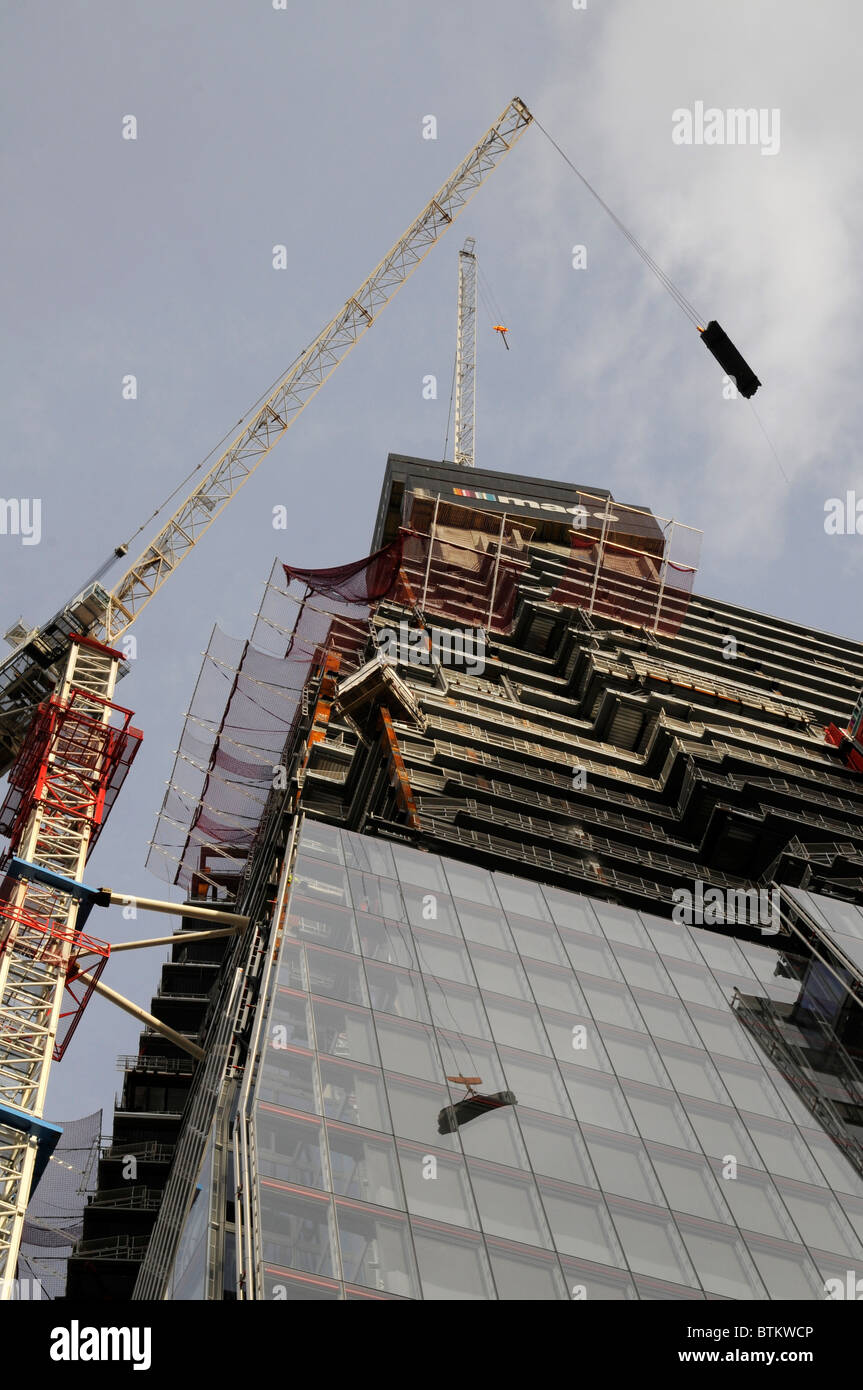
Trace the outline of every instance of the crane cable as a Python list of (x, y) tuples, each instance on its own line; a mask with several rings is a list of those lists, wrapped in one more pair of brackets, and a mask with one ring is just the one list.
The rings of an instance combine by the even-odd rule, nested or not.
[(684, 313), (699, 330), (706, 320), (695, 309), (691, 303), (619, 218), (536, 117), (534, 115), (534, 122), (570, 168), (608, 215), (646, 264), (653, 272)]
[(237, 422), (233, 427), (229, 429), (200, 462), (195, 465), (164, 500), (129, 537), (126, 541), (114, 548), (107, 558), (88, 579), (82, 588), (87, 588), (93, 583), (103, 578), (127, 552), (134, 541), (165, 509), (172, 500), (227, 442), (234, 437), (236, 431), (258, 411), (261, 406), (273, 393), (278, 385), (297, 364), (309, 349), (305, 348), (298, 354), (285, 371), (281, 373)]

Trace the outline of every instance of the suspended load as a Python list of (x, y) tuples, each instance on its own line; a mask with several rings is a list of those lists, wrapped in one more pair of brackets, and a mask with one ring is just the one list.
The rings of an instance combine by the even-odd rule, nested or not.
[(847, 767), (859, 772), (863, 772), (863, 691), (861, 691), (847, 725), (841, 729), (832, 723), (828, 725), (825, 734), (826, 742), (838, 749)]
[(442, 1135), (454, 1132), (463, 1124), (493, 1110), (504, 1106), (517, 1104), (517, 1098), (511, 1090), (485, 1095), (475, 1092), (474, 1086), (482, 1083), (480, 1077), (453, 1076), (446, 1079), (466, 1086), (466, 1096), (456, 1103), (441, 1110), (438, 1116), (438, 1133)]
[(703, 342), (728, 375), (734, 378), (739, 392), (744, 398), (751, 398), (762, 384), (717, 321), (713, 320), (703, 329), (699, 329)]
[(493, 330), (500, 334), (507, 350), (509, 350), (509, 346), (506, 335), (509, 330), (505, 325), (499, 324), (493, 325)]

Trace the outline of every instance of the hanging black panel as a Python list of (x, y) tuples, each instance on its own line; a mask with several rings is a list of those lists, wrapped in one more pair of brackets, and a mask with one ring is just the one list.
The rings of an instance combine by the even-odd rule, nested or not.
[(502, 1106), (517, 1104), (517, 1099), (511, 1090), (487, 1095), (473, 1094), (452, 1105), (441, 1110), (438, 1117), (438, 1134), (450, 1133), (458, 1129), (460, 1125)]
[(728, 375), (734, 378), (739, 392), (746, 399), (754, 395), (761, 383), (745, 360), (716, 320), (710, 322), (701, 332), (702, 341)]

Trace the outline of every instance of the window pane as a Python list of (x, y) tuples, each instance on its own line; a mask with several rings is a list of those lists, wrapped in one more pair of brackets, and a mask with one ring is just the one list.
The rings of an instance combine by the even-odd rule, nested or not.
[(395, 920), (404, 920), (404, 908), (398, 884), (394, 880), (349, 869), (348, 876), (353, 904), (358, 914), (364, 913)]
[(446, 895), (448, 891), (445, 874), (437, 856), (400, 845), (393, 845), (392, 852), (397, 870), (397, 877), (404, 883), (424, 889), (428, 892), (436, 892)]
[(610, 946), (602, 938), (581, 936), (573, 932), (561, 929), (561, 934), (564, 947), (574, 970), (579, 975), (583, 972), (600, 978), (621, 981), (623, 977)]
[(538, 1174), (556, 1178), (585, 1187), (598, 1187), (585, 1145), (575, 1122), (543, 1116), (526, 1111), (519, 1111), (519, 1119), (533, 1169)]
[[(393, 865), (391, 848), (386, 841), (368, 836), (361, 836), (350, 832), (342, 831), (342, 840), (345, 863), (351, 868), (389, 878), (397, 877)], [(318, 827), (320, 823), (306, 821), (306, 827), (313, 824)], [(305, 828), (303, 839), (305, 845)]]
[(293, 994), (280, 989), (274, 995), (266, 1030), (267, 1042), (270, 1047), (277, 1048), (282, 1045), (296, 1045), (309, 1048), (313, 1046), (308, 1021), (308, 1000), (306, 994)]
[(489, 1265), (481, 1240), (477, 1237), (471, 1238), (454, 1228), (440, 1230), (430, 1223), (414, 1219), (412, 1227), (424, 1298), (428, 1300), (490, 1300), (496, 1298)]
[(663, 959), (671, 958), (686, 960), (697, 964), (701, 964), (701, 957), (691, 937), (688, 929), (681, 925), (677, 925), (644, 912), (640, 912), (639, 916), (651, 941)]
[(451, 895), (455, 898), (497, 907), (499, 903), (493, 885), (491, 873), (480, 868), (450, 860), (443, 861)]
[(340, 1287), (338, 1283), (310, 1275), (289, 1274), (274, 1267), (265, 1266), (264, 1273), (265, 1298), (274, 1301), (338, 1301), (340, 1297)]
[(255, 1111), (255, 1128), (257, 1168), (261, 1177), (267, 1177), (309, 1188), (325, 1189), (328, 1185), (323, 1154), (322, 1127), (320, 1121), (287, 1115), (266, 1104), (258, 1104)]
[(561, 1262), (567, 1283), (570, 1298), (589, 1302), (615, 1300), (635, 1300), (637, 1296), (635, 1288), (629, 1275), (623, 1271), (615, 1271), (608, 1267), (561, 1256)]
[(631, 1082), (626, 1082), (623, 1088), (638, 1128), (643, 1138), (694, 1151), (698, 1145), (680, 1101), (669, 1092), (663, 1092)]
[(389, 1118), (381, 1073), (375, 1069), (340, 1063), (322, 1058), (320, 1062), (321, 1080), (324, 1112), (327, 1117), (376, 1130), (390, 1130)]
[(419, 1293), (406, 1219), (396, 1214), (336, 1198), (336, 1208), (343, 1272), (345, 1281), (416, 1299)]
[(305, 947), (311, 992), (325, 997), (339, 999), (345, 1002), (363, 1005), (368, 1005), (362, 963), (358, 958), (319, 948)]
[(545, 901), (540, 885), (527, 880), (495, 873), (495, 884), (501, 903), (507, 913), (512, 913), (545, 921), (551, 921), (551, 916)]
[(552, 1061), (501, 1048), (500, 1053), (509, 1089), (514, 1091), (519, 1103), (534, 1109), (569, 1117), (571, 1112), (566, 1090), (562, 1082), (557, 1065)]
[(471, 956), (480, 990), (506, 995), (528, 1001), (531, 997), (526, 977), (515, 956), (492, 951), (491, 949), (474, 945), (471, 949)]
[(522, 1175), (495, 1165), (471, 1158), (468, 1163), (474, 1193), (479, 1211), (482, 1228), (486, 1233), (506, 1237), (530, 1245), (550, 1247), (551, 1241), (533, 1175)]
[(579, 895), (546, 885), (542, 885), (543, 895), (556, 925), (587, 934), (599, 935), (600, 931), (596, 918), (589, 903)]
[(594, 910), (606, 937), (610, 941), (651, 949), (651, 942), (639, 918), (639, 914), (634, 910), (598, 901), (593, 904)]
[(453, 901), (446, 893), (433, 892), (402, 884), (402, 894), (406, 909), (408, 922), (411, 926), (452, 936), (461, 936), (461, 931)]
[(594, 1072), (578, 1071), (571, 1067), (564, 1067), (564, 1076), (576, 1118), (582, 1123), (592, 1124), (605, 1129), (634, 1133), (635, 1125), (620, 1087), (614, 1079)]
[(336, 1193), (381, 1206), (404, 1208), (404, 1202), (393, 1141), (381, 1135), (372, 1134), (328, 1121), (326, 1128), (332, 1174), (333, 1189)]
[(770, 1081), (768, 1075), (760, 1065), (750, 1065), (740, 1062), (723, 1061), (721, 1071), (723, 1080), (734, 1102), (740, 1109), (782, 1120), (787, 1119), (787, 1113)]
[(815, 1184), (819, 1182), (818, 1169), (808, 1149), (796, 1130), (792, 1126), (753, 1116), (745, 1116), (745, 1123), (757, 1147), (764, 1165), (771, 1173)]
[(517, 1001), (486, 994), (485, 1005), (494, 1038), (499, 1043), (524, 1050), (550, 1056), (551, 1049), (535, 1005), (520, 1005)]
[(439, 1112), (451, 1103), (448, 1090), (441, 1085), (395, 1076), (391, 1073), (386, 1074), (386, 1088), (392, 1113), (394, 1133), (400, 1137), (417, 1140), (431, 1147), (458, 1150), (458, 1135), (454, 1133), (440, 1136), (437, 1129)]
[(625, 1261), (604, 1201), (599, 1194), (584, 1192), (572, 1186), (543, 1179), (538, 1183), (553, 1234), (555, 1246), (559, 1252), (601, 1264), (624, 1267)]
[(630, 985), (659, 993), (674, 994), (674, 987), (668, 974), (655, 954), (651, 955), (622, 945), (616, 945), (614, 953), (623, 976)]
[(315, 1027), (316, 1043), (318, 1051), (334, 1056), (377, 1065), (379, 1061), (371, 1015), (367, 1010), (315, 999), (312, 1003)]
[(316, 1073), (313, 1055), (291, 1048), (270, 1048), (267, 1052), (257, 1086), (257, 1099), (269, 1101), (281, 1107), (317, 1113), (320, 1109), (316, 1088)]
[(845, 1257), (859, 1266), (863, 1255), (859, 1239), (844, 1215), (836, 1199), (829, 1193), (812, 1189), (803, 1185), (780, 1180), (777, 1186), (804, 1242), (811, 1247)]
[(674, 1211), (728, 1224), (732, 1224), (732, 1216), (722, 1197), (721, 1183), (705, 1159), (695, 1155), (688, 1156), (651, 1143), (648, 1148), (653, 1165), (664, 1191), (664, 1200)]
[(302, 853), (315, 853), (329, 859), (333, 862), (343, 863), (343, 856), (340, 833), (338, 828), (324, 823), (312, 820), (306, 820), (303, 826), (301, 840)]
[(724, 995), (706, 966), (699, 967), (680, 961), (668, 961), (667, 968), (681, 998), (686, 1001), (690, 1001), (721, 1010), (725, 1002)]
[(603, 1039), (615, 1073), (619, 1076), (646, 1082), (653, 1085), (669, 1087), (671, 1083), (656, 1047), (643, 1035), (627, 1033), (607, 1026), (603, 1030)]
[(685, 1048), (663, 1040), (658, 1045), (659, 1052), (677, 1092), (726, 1105), (729, 1099), (716, 1068), (705, 1051)]
[(609, 1208), (631, 1269), (635, 1273), (669, 1280), (682, 1285), (695, 1285), (697, 1281), (674, 1223), (670, 1218), (659, 1213), (650, 1213), (636, 1209), (635, 1205), (613, 1198), (609, 1202)]
[(554, 926), (530, 921), (524, 918), (509, 916), (510, 925), (520, 953), (524, 957), (547, 961), (559, 967), (568, 968), (569, 962)]
[(600, 1026), (592, 1018), (542, 1009), (541, 1013), (556, 1057), (560, 1060), (591, 1069), (610, 1072), (612, 1068), (600, 1035)]
[(541, 1004), (567, 1012), (583, 1014), (587, 1011), (586, 1002), (570, 968), (557, 969), (552, 966), (542, 966), (529, 960), (525, 966), (536, 1001)]
[(330, 1199), (302, 1195), (293, 1188), (272, 1180), (261, 1180), (259, 1197), (259, 1215), (263, 1261), (327, 1277), (337, 1273), (333, 1257), (330, 1227)]
[(816, 1299), (824, 1297), (823, 1280), (802, 1244), (779, 1249), (778, 1242), (762, 1246), (751, 1239), (746, 1244), (772, 1300)]
[(359, 914), (357, 926), (361, 952), (366, 959), (375, 960), (408, 968), (415, 968), (417, 964), (413, 943), (401, 924), (368, 914)]
[(609, 1193), (632, 1198), (655, 1205), (664, 1205), (663, 1194), (640, 1139), (628, 1140), (598, 1130), (590, 1126), (583, 1126), (583, 1134), (602, 1190)]
[(462, 901), (455, 904), (464, 937), (470, 941), (509, 951), (513, 951), (513, 941), (503, 911), (498, 908), (489, 908)]
[(634, 999), (626, 986), (609, 980), (602, 980), (585, 975), (580, 975), (579, 982), (587, 1000), (591, 1012), (598, 1021), (641, 1032), (646, 1031)]
[(431, 1022), (422, 979), (419, 974), (378, 964), (368, 963), (366, 968), (372, 1007), (376, 1010), (425, 1022)]
[(450, 980), (473, 985), (474, 978), (466, 948), (461, 941), (452, 938), (423, 933), (417, 930), (414, 935), (414, 943), (419, 959), (420, 968), (428, 974), (446, 980)]
[(491, 1038), (490, 1030), (483, 1008), (479, 992), (475, 987), (463, 986), (448, 982), (446, 988), (430, 980), (426, 980), (427, 995), (435, 1026), (451, 1028), (458, 1033), (466, 1034), (473, 1038)]
[(855, 1194), (861, 1192), (861, 1178), (836, 1144), (825, 1135), (807, 1129), (805, 1138), (809, 1148), (813, 1153), (821, 1170), (832, 1188), (837, 1192)]
[(355, 953), (358, 948), (353, 912), (350, 907), (317, 900), (308, 901), (301, 893), (295, 892), (291, 895), (288, 929), (292, 935), (304, 941), (320, 944), (335, 949)]
[(408, 1208), (411, 1214), (463, 1227), (478, 1228), (479, 1223), (476, 1214), (463, 1158), (440, 1152), (434, 1155), (423, 1146), (402, 1142), (398, 1144), (399, 1159), (406, 1192)]
[(752, 1168), (764, 1168), (763, 1163), (745, 1125), (735, 1110), (727, 1106), (721, 1106), (687, 1100), (686, 1109), (691, 1123), (708, 1158), (723, 1165), (729, 1156), (736, 1158), (737, 1163)]
[(683, 1005), (672, 1001), (636, 992), (636, 999), (639, 1011), (651, 1035), (656, 1039), (666, 1039), (697, 1047), (702, 1046), (699, 1037)]
[(570, 1296), (562, 1275), (557, 1258), (552, 1255), (542, 1255), (536, 1250), (490, 1239), (488, 1246), (499, 1299), (518, 1301), (535, 1301), (568, 1300)]
[(505, 1107), (494, 1112), (491, 1124), (478, 1123), (462, 1127), (459, 1132), (462, 1147), (466, 1155), (491, 1160), (526, 1172), (529, 1164), (516, 1117), (516, 1108)]
[(742, 1238), (731, 1228), (684, 1220), (680, 1224), (681, 1235), (704, 1290), (730, 1299), (749, 1300), (761, 1299), (765, 1297), (763, 1286)]
[(412, 1025), (399, 1022), (381, 1015), (377, 1020), (377, 1034), (384, 1065), (387, 1069), (400, 1071), (405, 1074), (443, 1082), (444, 1078), (432, 1030), (423, 1025)]
[(721, 1178), (722, 1166), (715, 1170), (735, 1222), (741, 1229), (796, 1242), (800, 1240), (800, 1236), (783, 1205), (769, 1175), (738, 1166), (736, 1177)]
[(692, 1005), (688, 1011), (698, 1031), (704, 1046), (711, 1054), (719, 1054), (752, 1062), (757, 1061), (757, 1055), (737, 1017), (729, 1011), (717, 1012)]
[(336, 864), (329, 863), (317, 856), (311, 856), (299, 853), (296, 860), (293, 879), (291, 897), (298, 896), (305, 900), (336, 904), (349, 908), (351, 904), (347, 872)]

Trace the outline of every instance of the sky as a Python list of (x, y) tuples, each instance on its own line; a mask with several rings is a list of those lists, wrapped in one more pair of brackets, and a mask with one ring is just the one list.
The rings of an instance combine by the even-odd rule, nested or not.
[[(858, 68), (863, 16), (858, 0), (573, 0), (317, 0), (145, 0), (6, 0), (2, 22), (2, 274), (7, 323), (0, 393), (4, 439), (0, 499), (40, 501), (38, 544), (6, 525), (0, 533), (0, 633), (19, 616), (39, 624), (78, 591), (115, 545), (128, 540), (348, 299), (514, 95), (520, 97), (699, 312), (721, 323), (764, 383), (752, 403), (730, 398), (695, 329), (535, 125), (530, 129), (134, 626), (138, 652), (116, 698), (133, 709), (145, 743), (88, 868), (87, 880), (132, 895), (178, 897), (143, 866), (211, 625), (245, 637), (274, 559), (323, 568), (367, 553), (387, 452), (444, 457), (453, 369), (458, 248), (472, 235), (494, 316), (479, 308), (476, 464), (609, 488), (617, 498), (704, 530), (697, 591), (859, 640), (863, 538), (824, 530), (828, 499), (863, 499), (859, 461), (861, 293), (857, 262), (863, 207)], [(63, 1120), (103, 1107), (106, 1133), (120, 1079), (114, 1056), (137, 1051), (138, 1024), (96, 999), (50, 1084), (46, 1114)], [(755, 109), (764, 120), (756, 142), (676, 143), (673, 133), (700, 102), (705, 110)], [(123, 953), (104, 979), (148, 1008), (165, 950)], [(125, 921), (117, 908), (90, 918), (89, 930), (111, 941), (164, 933), (169, 917)], [(491, 327), (500, 311), (509, 330), (509, 353)], [(273, 529), (273, 508), (285, 505), (287, 529)], [(273, 268), (273, 247), (286, 247), (286, 269)], [(437, 399), (423, 398), (428, 375), (437, 377)], [(128, 375), (136, 376), (137, 398), (123, 399)]]

